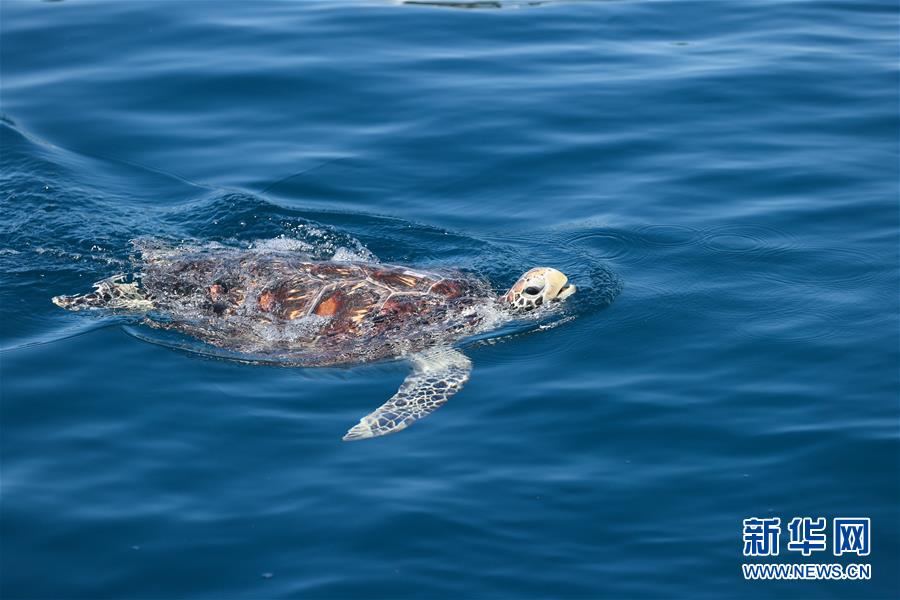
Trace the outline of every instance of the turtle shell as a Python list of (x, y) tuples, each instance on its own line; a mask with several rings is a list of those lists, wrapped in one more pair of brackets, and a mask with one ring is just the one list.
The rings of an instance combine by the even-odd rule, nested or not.
[(469, 308), (489, 301), (489, 286), (483, 281), (458, 271), (428, 272), (401, 266), (364, 263), (299, 261), (286, 256), (191, 256), (178, 260), (147, 263), (141, 276), (144, 289), (155, 300), (157, 321), (218, 346), (240, 350), (303, 350), (312, 365), (372, 360), (415, 350), (475, 329), (481, 318)]
[(309, 263), (300, 265), (299, 272), (287, 279), (264, 287), (258, 294), (257, 303), (260, 311), (286, 321), (313, 316), (329, 319), (324, 331), (329, 333), (357, 331), (364, 325), (371, 326), (414, 314), (425, 314), (462, 297), (465, 293), (474, 291), (465, 281), (394, 266), (336, 263)]

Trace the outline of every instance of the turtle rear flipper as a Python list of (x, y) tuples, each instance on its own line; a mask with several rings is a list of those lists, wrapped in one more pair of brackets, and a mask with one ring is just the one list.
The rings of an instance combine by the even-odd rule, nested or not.
[(93, 284), (94, 291), (86, 294), (53, 297), (52, 302), (58, 306), (69, 310), (102, 309), (115, 310), (146, 311), (153, 308), (153, 302), (144, 293), (135, 282), (125, 283), (126, 275), (120, 274)]
[(414, 370), (405, 380), (395, 395), (384, 404), (368, 415), (362, 418), (358, 424), (351, 428), (343, 438), (345, 442), (375, 437), (397, 432), (405, 428), (415, 421), (426, 416), (441, 406), (468, 381), (471, 371), (471, 361), (463, 354), (457, 350), (445, 347), (426, 350), (411, 357)]

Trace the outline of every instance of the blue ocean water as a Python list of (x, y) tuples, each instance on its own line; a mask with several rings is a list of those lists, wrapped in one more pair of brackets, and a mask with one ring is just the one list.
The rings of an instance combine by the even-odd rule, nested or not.
[[(0, 595), (4, 598), (450, 598), (463, 597), (896, 598), (900, 593), (900, 343), (898, 293), (898, 8), (895, 1), (664, 1), (401, 3), (376, 0), (323, 2), (1, 1), (0, 14), (2, 403), (0, 407)], [(556, 265), (582, 289), (572, 300), (574, 319), (550, 329), (472, 346), (473, 378), (444, 408), (399, 435), (349, 445), (339, 440), (348, 427), (393, 394), (407, 370), (399, 363), (341, 369), (291, 369), (210, 359), (143, 341), (139, 325), (60, 311), (49, 299), (127, 269), (133, 240), (144, 235), (198, 244), (305, 246), (323, 254), (367, 251), (386, 263), (462, 267), (482, 273), (501, 291), (532, 265)], [(742, 519), (796, 516), (872, 518), (871, 581), (743, 581)], [(854, 562), (827, 551), (807, 559), (783, 548), (776, 562)]]

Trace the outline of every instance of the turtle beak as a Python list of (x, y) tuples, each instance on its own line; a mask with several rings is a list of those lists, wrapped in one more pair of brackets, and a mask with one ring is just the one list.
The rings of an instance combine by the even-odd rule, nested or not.
[(576, 286), (568, 283), (568, 278), (561, 272), (557, 270), (548, 268), (545, 272), (545, 277), (546, 285), (544, 295), (546, 301), (559, 301), (569, 297), (577, 291)]
[(572, 295), (577, 291), (577, 287), (572, 284), (565, 284), (561, 289), (554, 300), (560, 301), (565, 299)]

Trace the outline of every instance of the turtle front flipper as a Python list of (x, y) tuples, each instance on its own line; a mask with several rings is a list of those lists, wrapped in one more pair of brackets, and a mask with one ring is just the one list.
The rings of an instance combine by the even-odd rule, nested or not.
[(459, 351), (448, 347), (441, 347), (427, 350), (409, 357), (414, 369), (404, 381), (395, 395), (373, 412), (362, 418), (358, 424), (351, 428), (343, 438), (344, 441), (360, 440), (394, 433), (404, 429), (417, 420), (426, 416), (444, 404), (453, 395), (460, 390), (470, 377), (471, 361)]

